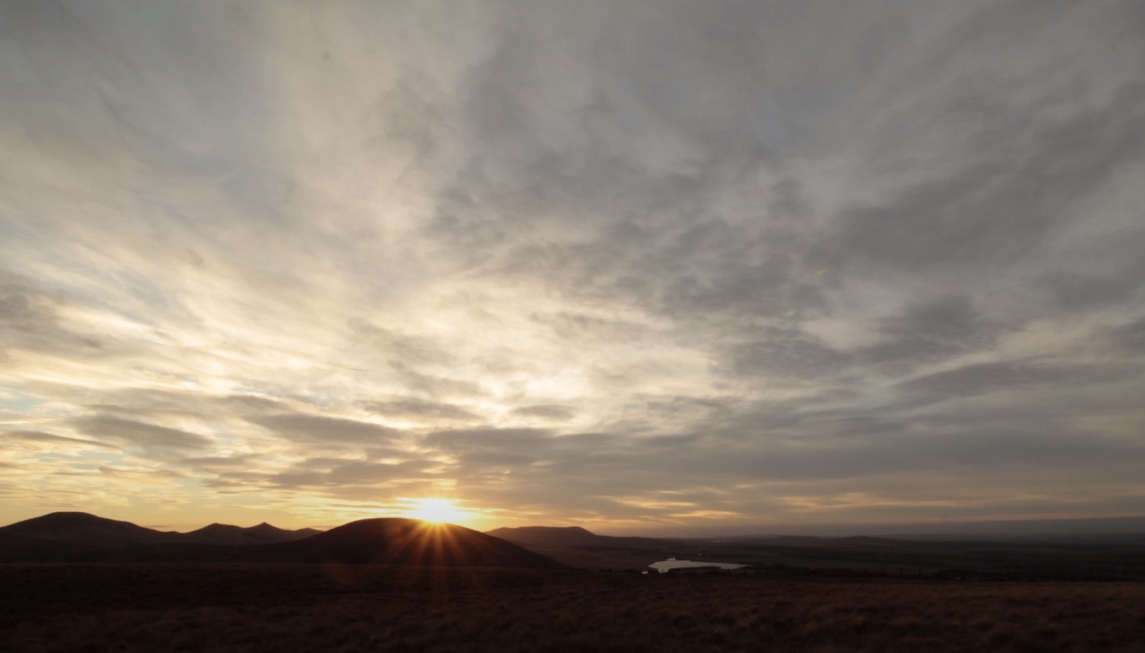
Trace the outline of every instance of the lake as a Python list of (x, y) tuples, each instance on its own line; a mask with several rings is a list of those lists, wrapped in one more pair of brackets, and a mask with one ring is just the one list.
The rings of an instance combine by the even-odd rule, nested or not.
[(716, 567), (721, 569), (732, 570), (742, 568), (748, 566), (743, 564), (727, 563), (722, 563), (706, 561), (701, 561), (679, 560), (672, 558), (667, 560), (655, 562), (649, 565), (649, 567), (656, 570), (660, 573), (665, 573), (672, 569), (703, 567)]

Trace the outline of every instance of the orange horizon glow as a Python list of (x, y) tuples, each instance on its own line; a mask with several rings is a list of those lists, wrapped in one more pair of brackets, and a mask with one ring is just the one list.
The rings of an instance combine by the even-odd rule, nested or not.
[(464, 525), (473, 515), (459, 508), (453, 500), (441, 498), (418, 498), (408, 500), (409, 507), (403, 512), (403, 516), (431, 523), (438, 524), (446, 523)]

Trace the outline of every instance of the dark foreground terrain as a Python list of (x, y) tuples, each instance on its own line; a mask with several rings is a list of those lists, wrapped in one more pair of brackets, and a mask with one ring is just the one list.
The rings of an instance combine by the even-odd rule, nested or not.
[(1145, 651), (1145, 582), (993, 582), (948, 580), (803, 578), (771, 575), (657, 575), (567, 571), (320, 565), (143, 564), (47, 565), (0, 565), (0, 651), (899, 651)]

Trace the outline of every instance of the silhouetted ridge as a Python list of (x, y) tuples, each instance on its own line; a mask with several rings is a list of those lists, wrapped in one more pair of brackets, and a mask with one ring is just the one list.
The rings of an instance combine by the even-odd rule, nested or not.
[(303, 539), (319, 532), (312, 529), (305, 529), (298, 531), (292, 531), (278, 528), (264, 522), (256, 526), (243, 528), (238, 526), (214, 523), (200, 529), (182, 535), (178, 541), (188, 543), (242, 545), (265, 544)]
[(90, 561), (113, 562), (252, 562), (378, 564), (493, 567), (564, 568), (563, 564), (503, 540), (455, 525), (431, 524), (405, 518), (384, 518), (355, 521), (323, 533), (309, 528), (292, 532), (264, 523), (248, 528), (216, 523), (189, 533), (162, 532), (85, 513), (53, 513), (0, 528), (0, 562), (69, 562)]
[(515, 542), (534, 544), (556, 544), (569, 545), (598, 543), (602, 537), (578, 526), (563, 527), (529, 526), (530, 527), (500, 528), (487, 532), (488, 535)]
[(407, 518), (377, 518), (352, 522), (305, 539), (277, 545), (272, 555), (275, 560), (297, 562), (338, 562), (352, 564), (383, 564), (451, 566), (561, 568), (561, 564), (509, 542), (460, 526), (444, 524), (431, 524)]
[(109, 549), (177, 541), (180, 534), (149, 529), (129, 522), (113, 520), (82, 512), (56, 512), (0, 528), (0, 534), (17, 535), (38, 540), (71, 544), (93, 549)]

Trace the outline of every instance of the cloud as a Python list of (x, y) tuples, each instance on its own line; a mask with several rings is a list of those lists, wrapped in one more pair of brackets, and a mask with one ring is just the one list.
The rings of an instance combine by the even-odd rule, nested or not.
[(80, 333), (70, 328), (61, 313), (64, 302), (28, 279), (0, 268), (0, 333), (3, 337), (4, 349), (13, 352), (25, 351), (56, 356), (85, 357), (105, 356), (106, 338), (97, 334)]
[(78, 418), (71, 421), (75, 428), (89, 435), (105, 438), (128, 445), (156, 451), (205, 449), (213, 444), (213, 439), (197, 433), (105, 415), (97, 415)]
[(81, 445), (115, 450), (119, 450), (119, 447), (109, 444), (96, 441), (57, 435), (49, 433), (37, 431), (7, 431), (3, 434), (8, 438), (36, 442), (71, 444), (77, 444)]
[(301, 522), (373, 514), (401, 497), (448, 494), (518, 524), (576, 520), (622, 530), (927, 517), (937, 511), (984, 518), (1125, 511), (1139, 493), (1145, 280), (1140, 172), (1145, 156), (1145, 44), (1139, 3), (919, 3), (896, 0), (658, 2), (647, 7), (602, 1), (525, 5), (496, 1), (460, 10), (449, 2), (272, 4), (246, 8), (119, 2), (0, 3), (0, 361), (0, 423), (21, 445), (0, 457), (31, 480), (5, 488), (5, 506), (152, 503), (198, 510), (267, 501)]
[(1143, 317), (1113, 329), (1108, 335), (1115, 347), (1127, 353), (1140, 355), (1145, 352), (1145, 317)]
[(246, 454), (244, 455), (220, 456), (202, 456), (182, 458), (175, 462), (178, 464), (209, 470), (225, 470), (237, 468), (247, 468), (257, 461), (261, 457), (256, 454)]
[(366, 486), (383, 487), (387, 482), (406, 480), (417, 477), (424, 472), (427, 464), (421, 461), (409, 461), (401, 463), (387, 463), (356, 461), (331, 461), (309, 460), (289, 470), (274, 475), (269, 480), (272, 485), (287, 488), (325, 487)]
[(397, 430), (377, 424), (349, 419), (307, 414), (285, 413), (247, 418), (251, 422), (259, 425), (289, 440), (305, 443), (326, 444), (382, 444), (393, 440), (400, 434)]
[(518, 407), (513, 410), (513, 415), (528, 418), (538, 418), (556, 421), (566, 421), (571, 419), (575, 414), (575, 410), (567, 406), (547, 404), (535, 405)]
[(410, 418), (418, 421), (427, 420), (432, 422), (439, 421), (476, 421), (480, 419), (477, 414), (458, 405), (414, 399), (405, 398), (385, 401), (374, 401), (363, 404), (365, 410), (385, 418), (396, 419)]
[(984, 395), (993, 395), (1008, 391), (1020, 391), (1040, 387), (1070, 385), (1085, 385), (1124, 379), (1137, 375), (1135, 366), (1126, 367), (1118, 365), (1086, 365), (1062, 366), (1010, 363), (979, 363), (926, 375), (902, 382), (900, 388), (904, 399), (914, 399), (924, 402), (963, 398)]
[(530, 428), (474, 428), (439, 431), (428, 434), (423, 440), (424, 444), (450, 451), (460, 452), (502, 448), (523, 449), (546, 446), (552, 443), (552, 431), (544, 429)]
[(787, 377), (818, 379), (843, 371), (850, 363), (851, 357), (845, 352), (838, 351), (812, 337), (797, 331), (775, 329), (760, 339), (728, 346), (722, 354), (724, 364), (732, 373), (745, 376), (760, 375), (780, 378)]
[(881, 341), (863, 350), (860, 356), (877, 364), (911, 363), (916, 364), (950, 357), (987, 348), (1000, 331), (1000, 326), (990, 323), (975, 308), (967, 295), (953, 295), (934, 298), (908, 306), (899, 314), (880, 320), (877, 329)]

